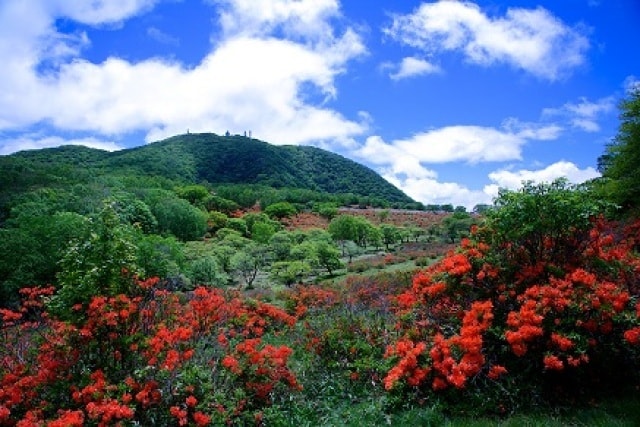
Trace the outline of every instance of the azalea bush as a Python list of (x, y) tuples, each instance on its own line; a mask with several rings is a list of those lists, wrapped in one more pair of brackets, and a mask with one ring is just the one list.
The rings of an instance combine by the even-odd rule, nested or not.
[(627, 227), (607, 221), (597, 214), (606, 207), (595, 205), (585, 189), (572, 187), (562, 180), (551, 184), (527, 185), (518, 192), (505, 192), (496, 200), (497, 207), (460, 247), (414, 277), (412, 287), (396, 297), (397, 310), (402, 336), (387, 348), (385, 357), (395, 362), (383, 381), (388, 391), (421, 399), (439, 395), (449, 402), (465, 401), (478, 408), (499, 413), (513, 410), (520, 406), (575, 401), (636, 384), (640, 338), (640, 306), (637, 299), (640, 274), (640, 258), (634, 249), (639, 237), (636, 227)]
[(53, 288), (23, 290), (24, 302), (18, 311), (3, 309), (1, 329), (3, 346), (0, 355), (0, 425), (38, 426), (113, 425), (122, 421), (147, 425), (199, 425), (244, 423), (248, 420), (254, 421), (277, 393), (294, 392), (301, 388), (287, 363), (293, 349), (283, 345), (271, 345), (262, 339), (273, 330), (284, 331), (295, 323), (297, 318), (274, 306), (215, 289), (200, 287), (187, 294), (172, 293), (158, 288), (158, 279), (136, 280), (133, 294), (99, 295), (93, 297), (86, 308), (79, 304), (75, 309), (86, 311), (75, 323), (61, 321), (48, 315), (43, 300), (53, 293)]

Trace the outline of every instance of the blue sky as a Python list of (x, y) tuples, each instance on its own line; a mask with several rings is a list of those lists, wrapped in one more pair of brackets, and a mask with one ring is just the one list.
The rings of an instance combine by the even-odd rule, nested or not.
[(244, 133), (274, 144), (317, 145), (369, 166), (408, 194), (423, 203), (463, 205), (470, 208), (479, 203), (490, 203), (500, 187), (517, 188), (523, 180), (548, 181), (563, 175), (576, 184), (597, 176), (597, 159), (618, 129), (618, 103), (640, 79), (640, 3), (636, 0), (445, 1), (231, 0), (30, 0), (0, 0), (0, 154), (75, 143), (110, 150), (137, 146), (187, 132)]

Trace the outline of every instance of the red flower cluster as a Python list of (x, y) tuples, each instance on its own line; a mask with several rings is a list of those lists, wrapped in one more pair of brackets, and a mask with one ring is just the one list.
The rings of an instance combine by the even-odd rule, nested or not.
[[(74, 324), (48, 319), (42, 298), (52, 293), (52, 289), (27, 289), (21, 293), (27, 298), (20, 311), (3, 310), (0, 331), (3, 345), (0, 351), (0, 425), (35, 425), (71, 426), (89, 423), (101, 426), (116, 425), (125, 420), (141, 424), (153, 423), (203, 426), (214, 422), (226, 422), (246, 411), (268, 404), (277, 383), (292, 389), (300, 388), (294, 374), (287, 366), (292, 350), (286, 346), (262, 345), (260, 338), (267, 330), (292, 326), (297, 319), (277, 307), (258, 301), (247, 300), (237, 294), (225, 294), (222, 290), (199, 288), (182, 299), (179, 294), (155, 290), (156, 278), (140, 282), (136, 295), (97, 295), (84, 307), (73, 308), (82, 316)], [(225, 411), (230, 401), (214, 402), (211, 396), (203, 395), (196, 386), (175, 381), (195, 362), (202, 366), (219, 364), (240, 376), (235, 385), (256, 397), (262, 403), (237, 403), (231, 412)], [(203, 341), (215, 344), (215, 352), (200, 356), (198, 343)], [(224, 384), (225, 378), (216, 379), (224, 370), (212, 369), (210, 381)], [(239, 360), (238, 366), (234, 367), (233, 360)]]

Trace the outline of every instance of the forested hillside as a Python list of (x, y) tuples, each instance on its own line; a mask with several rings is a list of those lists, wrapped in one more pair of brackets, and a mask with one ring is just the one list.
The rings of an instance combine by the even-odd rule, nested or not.
[[(379, 205), (392, 204), (400, 207), (417, 205), (414, 201), (370, 169), (343, 157), (314, 147), (278, 146), (241, 136), (220, 136), (213, 134), (185, 134), (136, 148), (113, 152), (109, 152), (77, 146), (28, 151), (0, 157), (0, 208), (6, 217), (10, 199), (26, 191), (44, 187), (64, 187), (76, 184), (100, 185), (106, 187), (131, 184), (138, 187), (143, 180), (143, 186), (164, 187), (179, 184), (206, 182), (211, 185), (224, 184), (237, 184), (306, 190), (310, 192), (347, 196), (345, 201), (370, 203)], [(306, 193), (304, 198), (310, 200), (327, 198), (318, 194)]]

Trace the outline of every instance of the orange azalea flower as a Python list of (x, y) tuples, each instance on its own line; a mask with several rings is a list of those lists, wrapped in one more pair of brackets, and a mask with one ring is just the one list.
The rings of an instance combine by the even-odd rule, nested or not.
[(497, 379), (508, 372), (506, 368), (500, 365), (493, 365), (490, 369), (487, 375), (490, 379), (496, 380)]
[(556, 333), (552, 333), (551, 336), (551, 340), (553, 344), (557, 346), (560, 350), (565, 351), (566, 351), (574, 347), (575, 344), (572, 340), (561, 335)]
[(624, 332), (624, 339), (631, 344), (634, 345), (640, 344), (640, 327), (636, 327), (631, 329)]
[(557, 356), (553, 355), (548, 355), (544, 357), (543, 361), (545, 368), (545, 369), (552, 370), (556, 370), (561, 371), (564, 367), (564, 365), (562, 361)]
[(201, 427), (209, 425), (211, 420), (210, 417), (203, 413), (199, 411), (195, 411), (192, 416), (196, 426)]

